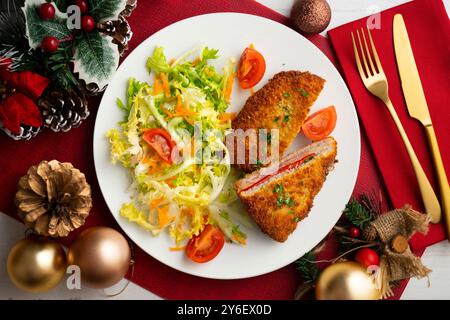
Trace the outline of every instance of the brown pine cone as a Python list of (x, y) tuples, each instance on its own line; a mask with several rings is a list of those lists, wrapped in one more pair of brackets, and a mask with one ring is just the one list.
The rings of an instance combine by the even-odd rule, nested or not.
[(50, 88), (44, 92), (44, 93), (39, 99), (37, 103), (41, 110), (44, 121), (44, 126), (56, 132), (62, 131), (66, 132), (73, 128), (77, 127), (89, 116), (88, 103), (83, 93), (78, 93), (72, 90), (70, 92), (60, 88)]
[(133, 11), (137, 6), (137, 0), (128, 0), (125, 9), (119, 14), (124, 17), (129, 17)]
[(21, 130), (19, 134), (15, 134), (0, 125), (0, 129), (4, 131), (6, 135), (17, 141), (24, 141), (29, 140), (34, 137), (41, 131), (42, 127), (38, 128), (26, 125), (22, 125), (20, 126), (20, 130)]
[(128, 48), (128, 43), (132, 36), (132, 32), (127, 20), (121, 15), (120, 15), (118, 20), (111, 20), (99, 23), (97, 27), (99, 31), (113, 38), (112, 42), (117, 45), (119, 50), (119, 54), (122, 55)]
[(21, 177), (15, 199), (19, 217), (24, 221), (27, 226), (33, 228), (35, 232), (42, 235), (56, 237), (60, 237), (67, 236), (69, 232), (83, 225), (87, 217), (92, 206), (91, 189), (89, 185), (86, 181), (85, 175), (75, 168), (69, 163), (60, 163), (57, 159), (49, 162), (43, 161), (38, 165), (30, 168), (25, 176)]

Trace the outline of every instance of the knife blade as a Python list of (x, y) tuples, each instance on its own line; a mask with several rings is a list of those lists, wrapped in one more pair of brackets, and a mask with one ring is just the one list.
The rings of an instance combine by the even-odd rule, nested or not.
[[(394, 17), (393, 28), (394, 46), (397, 64), (400, 76), (402, 88), (408, 111), (411, 117), (416, 119), (422, 123), (425, 129), (430, 146), (437, 175), (441, 198), (442, 209), (446, 222), (447, 237), (450, 242), (450, 189), (435, 133), (418, 71), (404, 20), (402, 14), (396, 14)], [(439, 221), (441, 216), (432, 217), (435, 223)]]
[(396, 14), (394, 17), (393, 32), (395, 53), (403, 91), (408, 111), (411, 117), (415, 118), (425, 126), (431, 125), (431, 119), (421, 82), (406, 27), (402, 14)]

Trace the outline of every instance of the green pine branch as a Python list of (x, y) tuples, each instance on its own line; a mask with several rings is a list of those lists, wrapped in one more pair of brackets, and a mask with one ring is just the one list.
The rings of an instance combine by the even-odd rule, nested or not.
[(297, 269), (300, 273), (305, 283), (306, 282), (312, 282), (316, 281), (319, 276), (320, 272), (315, 262), (316, 260), (316, 255), (311, 251), (304, 255), (299, 259), (296, 261), (296, 265)]

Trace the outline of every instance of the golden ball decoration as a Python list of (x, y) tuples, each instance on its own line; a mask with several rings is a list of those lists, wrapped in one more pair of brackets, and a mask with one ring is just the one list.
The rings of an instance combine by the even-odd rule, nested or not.
[(350, 262), (342, 262), (333, 264), (327, 267), (321, 274), (316, 285), (316, 298), (319, 300), (376, 300), (380, 299), (380, 290), (376, 289), (373, 277), (369, 274), (366, 271), (360, 264), (348, 261)]
[(297, 0), (294, 4), (291, 10), (291, 20), (294, 27), (300, 32), (306, 34), (317, 34), (325, 30), (329, 24), (331, 20), (331, 9), (329, 5), (326, 0)]
[(65, 251), (57, 242), (39, 237), (31, 236), (17, 242), (9, 253), (7, 259), (7, 273), (9, 277), (16, 286), (21, 289), (33, 293), (46, 292), (58, 285), (65, 275), (67, 264)]
[(123, 278), (129, 269), (131, 262), (131, 251), (127, 240), (118, 232), (112, 228), (104, 227), (94, 227), (83, 231), (69, 248), (67, 255), (69, 265), (75, 265), (79, 267), (81, 272), (81, 282), (89, 287), (101, 289), (109, 287), (115, 284)]

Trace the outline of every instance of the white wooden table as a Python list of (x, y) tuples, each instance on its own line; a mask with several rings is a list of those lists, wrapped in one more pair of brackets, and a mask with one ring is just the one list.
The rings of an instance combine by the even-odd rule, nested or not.
[[(14, 243), (24, 236), (24, 226), (4, 214), (0, 214), (0, 299), (160, 299), (156, 295), (134, 284), (130, 284), (128, 288), (121, 295), (111, 298), (107, 298), (102, 291), (86, 288), (79, 290), (68, 290), (63, 281), (59, 287), (48, 293), (38, 295), (25, 293), (15, 288), (6, 275), (6, 257), (9, 250)], [(418, 280), (412, 279), (403, 294), (402, 299), (450, 299), (450, 245), (447, 240), (427, 248), (423, 257), (423, 263), (434, 271), (430, 274), (430, 288), (426, 279)], [(332, 9), (332, 18), (329, 29), (376, 12), (408, 1), (402, 0), (328, 0)], [(284, 15), (289, 15), (293, 0), (256, 0), (261, 3)], [(117, 292), (126, 282), (125, 280), (108, 292)], [(450, 0), (444, 0), (448, 13), (450, 9)]]

